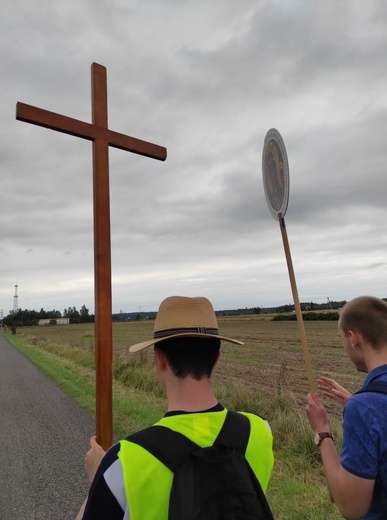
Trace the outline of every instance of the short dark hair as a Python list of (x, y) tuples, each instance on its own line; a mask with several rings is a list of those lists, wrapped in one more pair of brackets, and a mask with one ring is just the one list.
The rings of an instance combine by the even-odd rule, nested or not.
[(220, 339), (215, 338), (179, 337), (166, 340), (158, 343), (154, 347), (165, 353), (167, 360), (177, 378), (183, 378), (189, 375), (198, 381), (205, 376), (210, 377), (218, 355), (220, 346)]
[(349, 330), (359, 332), (364, 338), (374, 349), (379, 350), (382, 344), (387, 342), (387, 302), (375, 297), (367, 296), (363, 296), (354, 299), (347, 303), (340, 312), (339, 326), (347, 337)]

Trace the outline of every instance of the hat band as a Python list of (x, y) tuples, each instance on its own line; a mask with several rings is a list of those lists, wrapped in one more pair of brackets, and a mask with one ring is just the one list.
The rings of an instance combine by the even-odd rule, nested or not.
[(154, 339), (171, 336), (182, 334), (194, 333), (195, 334), (206, 334), (211, 335), (218, 336), (218, 328), (196, 327), (190, 328), (181, 328), (167, 329), (159, 331), (154, 331)]

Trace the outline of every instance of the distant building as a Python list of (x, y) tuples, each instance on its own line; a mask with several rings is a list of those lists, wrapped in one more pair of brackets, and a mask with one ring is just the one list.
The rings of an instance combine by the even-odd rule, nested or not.
[(66, 325), (70, 323), (70, 318), (66, 317), (62, 317), (60, 318), (51, 318), (39, 319), (38, 324), (40, 326), (45, 326), (50, 325), (50, 321), (51, 323), (54, 319), (57, 325)]

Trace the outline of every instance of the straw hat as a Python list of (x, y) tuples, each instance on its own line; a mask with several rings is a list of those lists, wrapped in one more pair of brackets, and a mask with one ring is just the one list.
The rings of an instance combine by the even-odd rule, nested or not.
[(219, 335), (217, 321), (213, 307), (209, 300), (203, 297), (189, 297), (173, 296), (165, 299), (160, 305), (155, 322), (153, 339), (148, 341), (136, 344), (129, 348), (129, 352), (135, 352), (168, 339), (178, 337), (218, 338), (231, 343), (243, 345), (243, 342), (225, 337)]

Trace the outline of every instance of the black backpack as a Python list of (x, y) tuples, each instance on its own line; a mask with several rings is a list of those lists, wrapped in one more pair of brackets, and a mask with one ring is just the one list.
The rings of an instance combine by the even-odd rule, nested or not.
[(246, 416), (228, 410), (224, 424), (212, 446), (201, 448), (183, 435), (166, 427), (153, 426), (129, 436), (127, 440), (139, 444), (156, 457), (174, 473), (169, 505), (169, 520), (273, 520), (273, 516), (260, 484), (245, 458), (245, 453), (250, 433), (250, 421)]

